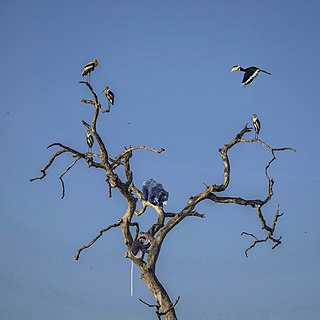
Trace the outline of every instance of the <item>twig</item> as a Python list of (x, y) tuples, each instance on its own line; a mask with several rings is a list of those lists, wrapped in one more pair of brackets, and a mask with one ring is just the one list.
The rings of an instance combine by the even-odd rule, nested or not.
[(46, 171), (51, 165), (56, 158), (60, 155), (66, 152), (69, 152), (65, 149), (64, 149), (57, 152), (53, 155), (45, 166), (40, 170), (42, 174), (42, 175), (36, 177), (29, 180), (31, 181), (43, 179), (46, 175)]
[(279, 245), (281, 244), (282, 237), (276, 238), (273, 237), (273, 233), (275, 232), (277, 222), (279, 218), (280, 217), (284, 214), (283, 213), (279, 214), (279, 205), (278, 205), (274, 218), (272, 228), (267, 226), (265, 222), (265, 224), (263, 227), (263, 229), (267, 230), (268, 232), (267, 236), (263, 239), (261, 239), (257, 238), (254, 234), (245, 232), (242, 232), (241, 235), (246, 235), (254, 238), (255, 240), (252, 245), (248, 247), (245, 251), (245, 254), (247, 258), (248, 256), (248, 251), (255, 247), (255, 245), (262, 242), (267, 242), (268, 240), (272, 240), (270, 241), (274, 242), (274, 246), (271, 248), (274, 249)]
[(131, 221), (130, 226), (135, 226), (136, 228), (136, 230), (134, 240), (136, 240), (138, 238), (139, 234), (139, 232), (140, 228), (138, 223), (136, 222), (132, 222)]
[(170, 306), (169, 309), (163, 312), (160, 312), (160, 310), (161, 306), (158, 304), (150, 304), (146, 302), (140, 298), (139, 297), (140, 302), (141, 302), (151, 308), (155, 308), (155, 312), (157, 315), (158, 319), (161, 319), (161, 316), (163, 316), (167, 314), (170, 311), (176, 306), (180, 299), (180, 296), (178, 296), (178, 297), (175, 302), (175, 303)]
[(61, 182), (62, 186), (62, 194), (61, 199), (63, 199), (65, 194), (65, 189), (64, 182), (62, 178), (77, 162), (79, 159), (80, 161), (80, 157), (78, 157), (78, 158), (74, 160), (70, 166), (61, 174), (59, 178)]
[(140, 145), (142, 146), (138, 146), (126, 148), (126, 150), (122, 153), (117, 156), (114, 161), (111, 165), (111, 169), (113, 170), (121, 164), (121, 161), (126, 155), (131, 153), (136, 150), (141, 149), (142, 149), (156, 153), (161, 153), (165, 151), (165, 149), (163, 148), (158, 149), (152, 148), (146, 146)]
[(90, 242), (86, 245), (85, 245), (78, 250), (76, 255), (74, 257), (75, 260), (78, 260), (80, 256), (82, 250), (86, 249), (92, 246), (103, 234), (104, 233), (111, 229), (111, 228), (118, 227), (121, 225), (122, 221), (122, 219), (119, 219), (117, 223), (111, 225), (104, 229), (100, 230), (98, 235)]
[(95, 102), (94, 102), (91, 100), (82, 99), (81, 102), (88, 104), (91, 104), (98, 108), (102, 113), (110, 112), (110, 104), (107, 109), (103, 109), (98, 101), (98, 98), (91, 85), (90, 84), (90, 83), (84, 81), (80, 81), (79, 83), (86, 84), (89, 89), (91, 92), (94, 98)]

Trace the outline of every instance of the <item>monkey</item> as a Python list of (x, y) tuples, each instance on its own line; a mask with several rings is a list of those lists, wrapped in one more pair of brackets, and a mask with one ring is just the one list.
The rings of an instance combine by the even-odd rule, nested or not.
[(136, 258), (142, 261), (147, 250), (150, 246), (150, 244), (148, 240), (147, 240), (145, 236), (140, 236), (138, 239), (134, 240), (131, 248), (131, 252), (135, 258)]
[[(143, 235), (138, 238), (139, 239), (134, 240), (132, 244), (131, 251), (132, 255), (140, 261), (143, 261), (144, 256), (147, 251), (147, 250), (151, 245), (144, 235), (143, 237)], [(132, 259), (131, 261), (131, 277), (130, 286), (131, 296), (133, 296), (133, 281), (134, 271), (133, 273), (134, 263)]]
[(169, 193), (163, 188), (162, 184), (158, 182), (153, 179), (148, 179), (150, 180), (145, 181), (142, 186), (142, 191), (144, 196), (144, 200), (151, 202), (154, 205), (162, 207), (167, 204)]

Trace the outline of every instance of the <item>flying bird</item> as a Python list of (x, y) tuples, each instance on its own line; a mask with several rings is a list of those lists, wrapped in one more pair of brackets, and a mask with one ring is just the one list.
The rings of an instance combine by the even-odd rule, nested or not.
[(90, 83), (90, 74), (97, 66), (101, 66), (100, 65), (97, 59), (94, 59), (94, 60), (85, 65), (82, 70), (82, 76), (87, 76), (87, 82)]
[(104, 91), (106, 98), (107, 96), (108, 102), (109, 107), (111, 103), (113, 106), (114, 104), (114, 94), (109, 88), (109, 86), (107, 86), (103, 89), (102, 94)]
[(86, 134), (86, 140), (88, 147), (88, 152), (92, 152), (92, 147), (94, 143), (94, 139), (89, 129), (88, 131), (87, 129)]
[(270, 75), (272, 74), (268, 72), (259, 68), (253, 66), (246, 68), (242, 68), (241, 66), (237, 65), (236, 65), (232, 67), (231, 71), (240, 71), (244, 72), (243, 80), (242, 81), (242, 85), (247, 86), (257, 78), (260, 72), (263, 72)]
[(251, 119), (253, 122), (253, 124), (255, 131), (256, 134), (255, 135), (256, 140), (258, 136), (261, 128), (261, 124), (256, 114), (253, 114), (252, 118)]

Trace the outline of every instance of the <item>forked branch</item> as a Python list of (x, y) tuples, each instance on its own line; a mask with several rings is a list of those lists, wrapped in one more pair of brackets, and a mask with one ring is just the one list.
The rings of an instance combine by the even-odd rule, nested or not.
[(276, 229), (276, 225), (278, 221), (278, 220), (284, 213), (279, 214), (279, 204), (276, 211), (276, 212), (274, 216), (272, 227), (264, 228), (262, 229), (266, 229), (268, 231), (267, 235), (264, 239), (260, 239), (253, 234), (252, 233), (242, 232), (241, 235), (246, 235), (254, 238), (255, 240), (252, 245), (248, 247), (245, 251), (245, 254), (247, 258), (248, 256), (248, 251), (255, 247), (255, 245), (262, 242), (266, 242), (269, 240), (270, 240), (275, 243), (274, 244), (272, 248), (273, 249), (277, 247), (277, 246), (281, 244), (282, 236), (281, 236), (278, 238), (274, 238), (273, 235)]
[(166, 311), (162, 312), (160, 311), (161, 307), (159, 304), (150, 304), (146, 302), (140, 298), (139, 297), (140, 302), (141, 302), (151, 308), (155, 308), (155, 312), (157, 316), (158, 320), (161, 320), (161, 317), (165, 315), (170, 311), (175, 308), (175, 307), (179, 301), (180, 300), (180, 296), (178, 296), (178, 297), (175, 302), (175, 303), (170, 306)]

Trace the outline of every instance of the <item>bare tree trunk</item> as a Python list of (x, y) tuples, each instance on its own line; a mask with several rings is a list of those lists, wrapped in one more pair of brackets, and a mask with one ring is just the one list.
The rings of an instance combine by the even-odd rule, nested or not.
[(147, 286), (156, 299), (158, 305), (161, 309), (161, 313), (163, 314), (165, 320), (177, 320), (177, 316), (176, 316), (174, 308), (169, 296), (164, 288), (161, 284), (152, 270), (147, 270), (142, 273), (141, 277), (145, 282)]

